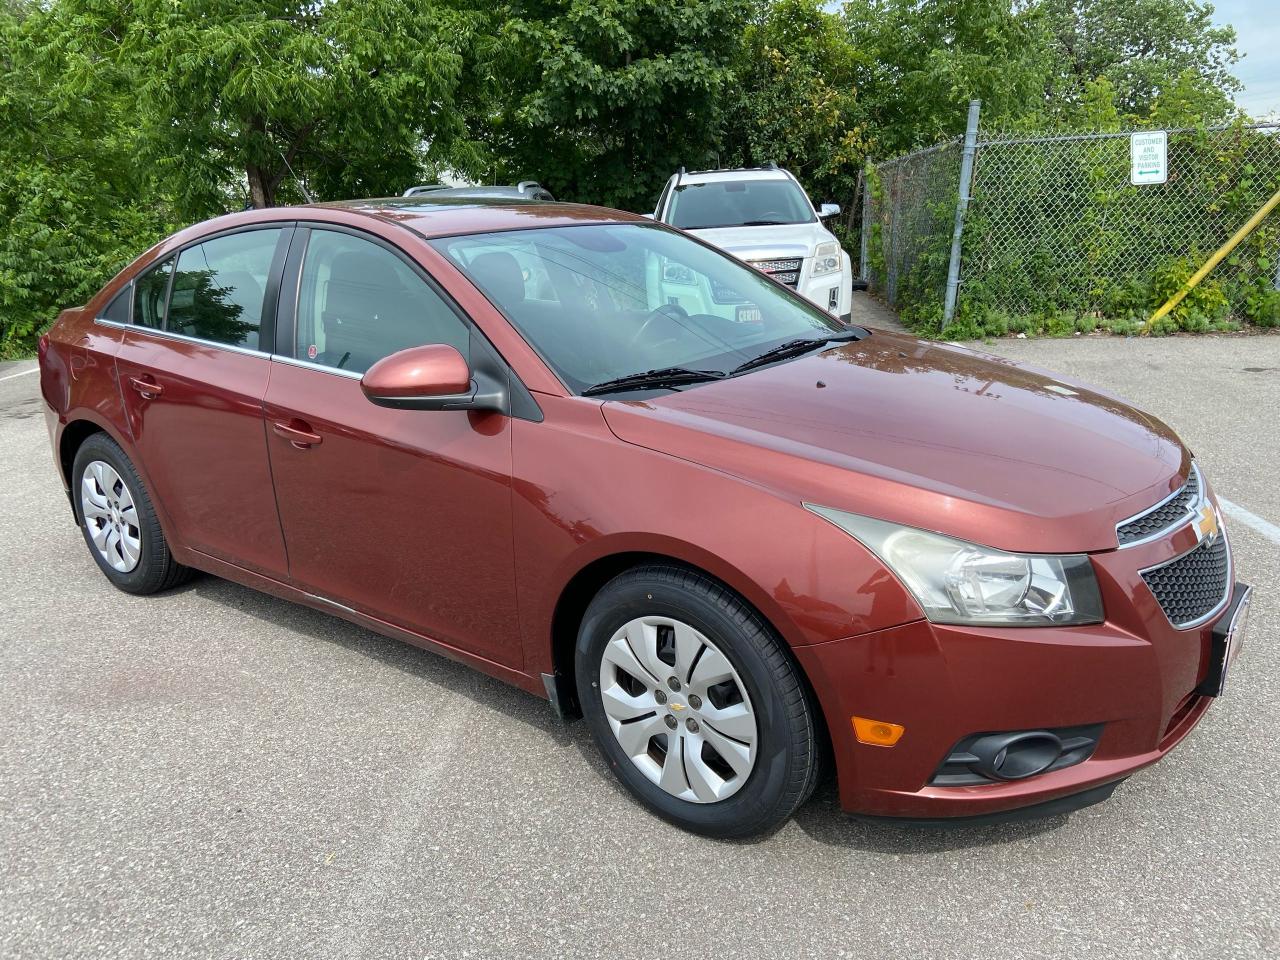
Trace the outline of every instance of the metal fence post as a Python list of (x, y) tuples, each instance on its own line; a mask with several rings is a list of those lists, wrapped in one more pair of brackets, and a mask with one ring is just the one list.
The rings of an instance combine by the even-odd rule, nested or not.
[(888, 188), (890, 202), (889, 219), (889, 245), (886, 284), (888, 305), (897, 308), (897, 291), (899, 256), (902, 244), (902, 231), (900, 227), (900, 184), (902, 162), (893, 165), (892, 178), (892, 186)]
[(951, 246), (944, 305), (943, 330), (951, 321), (955, 314), (960, 276), (960, 262), (963, 230), (966, 211), (970, 200), (973, 168), (979, 122), (981, 100), (970, 100), (962, 157), (959, 184), (959, 196), (957, 202)]
[(868, 260), (871, 225), (871, 186), (870, 182), (872, 167), (870, 160), (866, 160), (863, 177), (861, 234), (860, 239), (860, 261), (859, 280), (865, 283), (869, 283), (870, 277)]

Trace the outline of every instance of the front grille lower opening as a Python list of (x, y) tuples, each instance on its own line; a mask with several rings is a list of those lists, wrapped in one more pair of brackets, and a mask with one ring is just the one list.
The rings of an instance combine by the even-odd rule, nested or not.
[(1179, 628), (1185, 628), (1200, 622), (1225, 601), (1228, 586), (1229, 558), (1225, 537), (1218, 535), (1171, 562), (1160, 567), (1143, 572), (1142, 576), (1170, 623)]

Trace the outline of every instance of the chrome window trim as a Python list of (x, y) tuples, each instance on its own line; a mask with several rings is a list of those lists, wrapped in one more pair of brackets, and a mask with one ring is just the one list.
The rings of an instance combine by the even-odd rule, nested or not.
[(271, 360), (303, 368), (332, 374), (351, 379), (360, 380), (364, 376), (360, 372), (342, 369), (281, 354), (270, 354)]
[(108, 327), (125, 330), (132, 330), (140, 333), (177, 341), (190, 343), (222, 349), (242, 354), (265, 358), (273, 356), (261, 350), (209, 340), (171, 331), (142, 326), (131, 323), (122, 323), (110, 320), (104, 317), (95, 317), (93, 322)]
[(95, 317), (94, 322), (108, 327), (125, 330), (133, 330), (145, 334), (173, 340), (208, 346), (304, 368), (332, 374), (350, 379), (361, 380), (363, 375), (359, 372), (345, 370), (276, 353), (268, 353), (263, 351), (207, 340), (173, 332), (138, 326), (131, 323), (121, 323), (102, 317)]
[(1194, 473), (1198, 484), (1198, 495), (1187, 513), (1170, 525), (1146, 537), (1125, 543), (1119, 543), (1119, 532), (1121, 528), (1150, 514), (1155, 512), (1181, 495), (1186, 487), (1186, 482), (1159, 502), (1115, 524), (1118, 548), (1121, 550), (1143, 545), (1172, 534), (1194, 519), (1203, 505), (1208, 502), (1203, 477), (1197, 463), (1193, 460), (1190, 467), (1188, 478)]
[(1168, 560), (1140, 569), (1139, 573), (1161, 612), (1169, 623), (1177, 630), (1188, 630), (1200, 627), (1219, 614), (1229, 603), (1234, 585), (1233, 568), (1233, 556), (1226, 532), (1219, 520), (1219, 534), (1223, 539), (1228, 571), (1224, 596), (1209, 612), (1194, 620), (1179, 624), (1172, 621), (1146, 582), (1145, 575), (1168, 566), (1181, 560), (1205, 545), (1205, 541), (1201, 540), (1192, 548)]

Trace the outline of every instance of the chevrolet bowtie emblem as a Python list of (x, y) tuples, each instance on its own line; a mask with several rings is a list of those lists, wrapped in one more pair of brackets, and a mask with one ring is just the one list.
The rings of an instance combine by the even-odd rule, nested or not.
[(670, 709), (674, 711), (681, 711), (685, 709), (685, 705), (678, 702), (670, 702)]
[(1212, 542), (1218, 536), (1219, 526), (1215, 511), (1211, 505), (1205, 504), (1200, 510), (1195, 522), (1198, 538), (1201, 542), (1208, 541)]

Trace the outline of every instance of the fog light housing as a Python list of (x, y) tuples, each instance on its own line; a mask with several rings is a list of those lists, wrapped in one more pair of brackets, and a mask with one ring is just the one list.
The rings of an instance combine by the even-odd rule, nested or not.
[(961, 786), (1022, 780), (1084, 762), (1092, 756), (1102, 732), (1103, 723), (1085, 726), (975, 734), (965, 737), (954, 746), (929, 783), (936, 786)]

